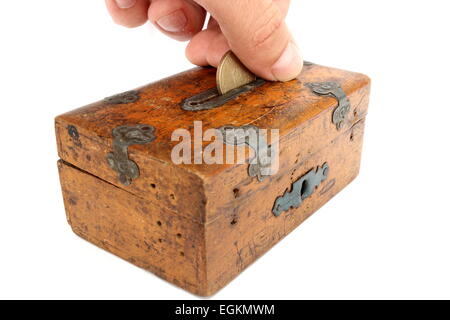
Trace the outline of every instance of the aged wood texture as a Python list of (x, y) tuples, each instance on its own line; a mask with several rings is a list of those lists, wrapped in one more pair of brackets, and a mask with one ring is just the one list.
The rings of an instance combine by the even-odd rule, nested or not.
[[(60, 176), (68, 219), (74, 231), (85, 239), (194, 293), (201, 295), (211, 295), (224, 286), (245, 268), (291, 231), (351, 181), (358, 173), (365, 117), (367, 113), (370, 80), (364, 75), (320, 66), (306, 66), (299, 79), (286, 83), (267, 83), (213, 110), (190, 112), (181, 109), (181, 101), (215, 86), (215, 68), (197, 68), (138, 89), (138, 97), (121, 104), (112, 98), (67, 113), (56, 118), (56, 132), (58, 144)], [(172, 149), (179, 142), (171, 140), (172, 131), (183, 128), (193, 132), (193, 121), (203, 121), (203, 130), (229, 125), (240, 126), (250, 124), (266, 129), (280, 129), (280, 164), (278, 173), (260, 182), (248, 176), (246, 164), (237, 165), (173, 164), (170, 157)], [(147, 124), (156, 127), (156, 139), (148, 145), (136, 145), (129, 148), (130, 158), (140, 166), (140, 176), (129, 186), (122, 186), (117, 179), (117, 174), (107, 165), (106, 156), (112, 149), (112, 130), (119, 125)], [(290, 210), (277, 217), (272, 214), (273, 203), (297, 179), (311, 169), (321, 166), (326, 161), (330, 167), (329, 176), (310, 198), (306, 199), (300, 208)], [(330, 119), (337, 104), (336, 98), (314, 94), (304, 83), (334, 81), (340, 84), (350, 100), (351, 108), (342, 129), (338, 131)]]
[[(207, 293), (212, 294), (224, 286), (254, 261), (289, 233), (349, 183), (358, 175), (363, 138), (364, 126), (364, 120), (361, 120), (327, 146), (303, 161), (292, 165), (273, 177), (269, 177), (267, 183), (260, 186), (243, 181), (235, 185), (238, 193), (235, 200), (215, 209), (221, 214), (213, 223), (207, 224), (205, 228), (206, 236), (207, 271), (208, 287)], [(323, 165), (325, 162), (330, 166), (328, 178), (320, 184), (316, 191), (302, 203), (298, 209), (291, 209), (277, 217), (272, 214), (272, 209), (276, 198), (283, 195), (284, 191), (291, 188), (292, 183), (310, 170)], [(217, 186), (226, 184), (218, 177)], [(297, 152), (293, 149), (284, 152)]]
[[(171, 160), (171, 150), (179, 142), (170, 140), (174, 130), (184, 128), (193, 132), (193, 121), (202, 121), (204, 130), (229, 125), (239, 126), (250, 124), (267, 129), (279, 129), (281, 141), (293, 134), (301, 133), (297, 156), (299, 161), (320, 149), (367, 114), (369, 80), (365, 75), (314, 65), (305, 68), (298, 80), (285, 83), (268, 83), (227, 103), (223, 106), (212, 110), (193, 112), (183, 111), (180, 105), (184, 99), (215, 86), (215, 68), (197, 68), (146, 86), (139, 89), (140, 98), (136, 103), (122, 104), (112, 104), (102, 101), (67, 113), (56, 118), (56, 131), (60, 157), (73, 165), (118, 186), (117, 175), (108, 165), (104, 157), (112, 150), (112, 130), (121, 125), (146, 124), (156, 127), (156, 140), (148, 145), (139, 145), (130, 147), (130, 158), (140, 165), (141, 176), (129, 186), (123, 188), (139, 196), (173, 208), (182, 215), (204, 222), (214, 219), (214, 212), (206, 208), (205, 192), (199, 192), (207, 184), (212, 183), (217, 175), (228, 174), (230, 178), (242, 180), (246, 177), (246, 167), (234, 165), (206, 165), (186, 164), (174, 166)], [(336, 130), (330, 120), (336, 103), (334, 98), (315, 95), (304, 83), (321, 81), (338, 81), (350, 98), (352, 108), (345, 125), (341, 131)], [(233, 192), (228, 192), (217, 199), (211, 198), (210, 202), (232, 200)], [(77, 129), (79, 139), (74, 139), (67, 129), (72, 126)], [(297, 160), (283, 157), (281, 166)], [(184, 201), (188, 195), (190, 202)], [(203, 148), (210, 142), (204, 142)]]
[(123, 190), (76, 168), (61, 160), (58, 164), (66, 211), (68, 221), (75, 233), (98, 246), (183, 288), (197, 294), (205, 294), (206, 279), (205, 270), (204, 225), (183, 218), (168, 209), (155, 206), (147, 200), (134, 196)]

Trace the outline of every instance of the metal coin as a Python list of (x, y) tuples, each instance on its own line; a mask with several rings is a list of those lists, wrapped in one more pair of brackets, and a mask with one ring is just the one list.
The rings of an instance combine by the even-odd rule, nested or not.
[(256, 80), (256, 76), (247, 69), (231, 51), (228, 51), (221, 60), (221, 61), (217, 69), (216, 79), (218, 92), (222, 95), (234, 89), (245, 85)]

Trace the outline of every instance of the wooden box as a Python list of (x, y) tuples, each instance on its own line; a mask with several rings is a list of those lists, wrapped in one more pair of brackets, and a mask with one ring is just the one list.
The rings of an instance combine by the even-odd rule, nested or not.
[[(58, 166), (68, 222), (76, 234), (100, 247), (193, 293), (204, 296), (212, 295), (223, 287), (353, 180), (359, 172), (365, 118), (367, 114), (370, 80), (363, 75), (307, 63), (298, 79), (286, 83), (260, 82), (227, 96), (217, 107), (196, 101), (192, 97), (215, 88), (215, 68), (197, 68), (56, 117), (56, 132), (59, 156)], [(180, 129), (193, 134), (196, 125), (193, 121), (201, 121), (203, 130), (221, 128), (223, 133), (232, 127), (243, 128), (277, 129), (279, 135), (277, 168), (270, 175), (261, 171), (268, 166), (245, 143), (232, 150), (234, 155), (244, 150), (247, 161), (256, 160), (252, 163), (206, 164), (173, 163), (172, 152), (181, 141), (172, 141), (173, 133)], [(194, 151), (202, 153), (211, 142), (204, 141), (193, 146)], [(267, 148), (277, 143), (267, 135)], [(234, 143), (224, 139), (224, 148)]]

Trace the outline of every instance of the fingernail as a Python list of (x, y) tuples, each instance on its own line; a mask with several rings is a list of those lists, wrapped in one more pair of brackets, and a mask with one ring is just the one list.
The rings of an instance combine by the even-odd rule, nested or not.
[(272, 67), (272, 73), (275, 78), (279, 81), (289, 81), (297, 77), (300, 73), (302, 69), (303, 63), (298, 47), (294, 43), (290, 42), (276, 63)]
[(116, 0), (116, 3), (119, 8), (126, 9), (133, 7), (136, 4), (136, 0)]
[(182, 10), (176, 10), (170, 14), (161, 18), (155, 22), (161, 27), (161, 28), (168, 32), (170, 32), (174, 33), (183, 31), (187, 23), (187, 19), (185, 15)]

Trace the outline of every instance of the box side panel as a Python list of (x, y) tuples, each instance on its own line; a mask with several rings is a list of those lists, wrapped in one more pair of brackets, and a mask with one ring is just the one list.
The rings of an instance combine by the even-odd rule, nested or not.
[(98, 139), (94, 139), (82, 130), (70, 124), (66, 123), (60, 119), (55, 123), (59, 157), (74, 166), (92, 174), (135, 195), (146, 199), (155, 207), (171, 210), (177, 215), (200, 222), (204, 219), (205, 202), (203, 188), (203, 181), (197, 176), (177, 167), (172, 163), (166, 163), (156, 158), (145, 156), (139, 151), (148, 146), (136, 145), (128, 148), (129, 156), (138, 166), (140, 175), (137, 179), (133, 180), (131, 185), (127, 186), (120, 184), (117, 172), (110, 168), (106, 158), (113, 149), (101, 143)]
[(205, 291), (204, 232), (203, 225), (181, 217), (166, 209), (156, 206), (151, 202), (138, 197), (76, 168), (60, 160), (58, 166), (68, 221), (75, 233), (90, 242), (136, 265), (154, 273), (160, 277), (195, 294), (204, 295)]
[[(208, 287), (208, 293), (212, 294), (224, 286), (254, 261), (282, 239), (353, 180), (357, 175), (359, 171), (364, 128), (364, 119), (358, 122), (351, 128), (334, 140), (327, 146), (304, 161), (292, 166), (290, 170), (271, 177), (264, 187), (251, 192), (245, 190), (237, 192), (235, 201), (230, 203), (228, 208), (222, 208), (222, 215), (206, 226), (207, 275)], [(328, 162), (329, 170), (327, 179), (323, 181), (309, 198), (305, 199), (299, 208), (290, 209), (277, 217), (272, 212), (276, 198), (283, 195), (286, 190), (291, 191), (292, 184), (309, 171), (323, 165)]]

